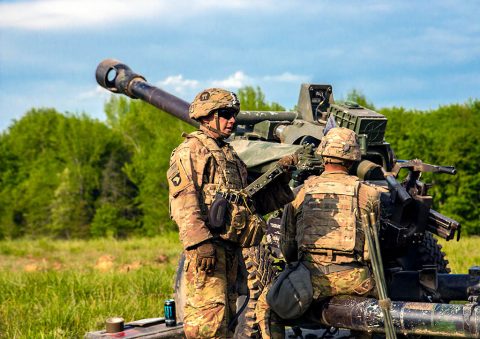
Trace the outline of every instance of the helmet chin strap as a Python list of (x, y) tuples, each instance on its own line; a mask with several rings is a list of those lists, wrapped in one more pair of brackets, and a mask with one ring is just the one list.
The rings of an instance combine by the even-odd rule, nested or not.
[(220, 128), (219, 117), (218, 113), (216, 110), (214, 114), (216, 124), (216, 128), (211, 127), (208, 123), (203, 123), (202, 126), (208, 130), (218, 134), (220, 139), (224, 139), (229, 137), (229, 135), (225, 133), (221, 132)]

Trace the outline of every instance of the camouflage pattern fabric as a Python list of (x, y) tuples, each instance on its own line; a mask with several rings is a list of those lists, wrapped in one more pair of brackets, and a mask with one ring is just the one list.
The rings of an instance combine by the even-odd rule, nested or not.
[[(299, 229), (298, 221), (301, 217), (302, 211), (308, 207), (305, 203), (307, 192), (305, 186), (299, 190), (294, 201), (286, 206), (282, 217), (281, 228), (281, 236), (280, 241), (282, 245), (284, 252), (294, 252), (298, 251), (301, 244), (303, 231)], [(370, 258), (368, 252), (359, 220), (356, 220), (357, 224), (357, 229), (355, 249), (358, 252), (356, 256), (348, 255), (342, 256), (341, 252), (336, 253), (335, 258), (332, 257), (333, 251), (329, 255), (317, 249), (311, 249), (307, 246), (301, 250), (305, 253), (310, 253), (317, 263), (325, 265), (332, 263), (332, 259), (345, 263), (354, 262), (360, 259), (366, 261)], [(356, 198), (358, 207), (357, 209), (364, 213), (368, 213), (373, 212), (378, 213), (379, 205), (379, 196), (381, 192), (386, 192), (387, 188), (367, 184), (362, 182), (358, 189)], [(350, 176), (347, 172), (340, 171), (336, 172), (323, 172), (320, 176), (308, 178), (309, 180), (316, 181), (321, 179), (333, 184), (337, 182), (342, 185), (346, 182), (356, 183), (358, 179), (356, 176)], [(337, 209), (336, 204), (331, 205), (332, 211)], [(339, 216), (332, 212), (338, 218), (343, 219)]]
[[(311, 271), (311, 279), (312, 283), (314, 300), (320, 300), (326, 297), (338, 295), (365, 295), (373, 290), (375, 283), (368, 267), (361, 267), (328, 274), (321, 273), (320, 268), (317, 264), (306, 261), (302, 261), (305, 266)], [(255, 311), (257, 319), (263, 339), (269, 338), (274, 339), (281, 339), (285, 338), (285, 326), (281, 324), (281, 321), (275, 313), (270, 308), (266, 299), (270, 286), (263, 290), (261, 295), (258, 299)]]
[(261, 336), (264, 339), (268, 338), (275, 339), (281, 339), (285, 338), (285, 326), (281, 324), (280, 320), (275, 312), (271, 311), (271, 310), (266, 297), (271, 286), (271, 284), (264, 288), (257, 302), (255, 309), (256, 319), (260, 328)]
[(237, 274), (239, 255), (237, 251), (216, 244), (217, 262), (216, 268), (212, 275), (196, 269), (196, 254), (194, 250), (190, 251), (186, 251), (186, 259), (184, 268), (185, 272), (183, 277), (186, 288), (186, 302), (184, 310), (184, 330), (187, 338), (232, 338), (234, 333), (228, 330), (228, 325), (236, 311), (236, 303), (237, 295), (235, 289), (235, 283), (237, 278)]
[(169, 187), (170, 213), (172, 218), (178, 225), (180, 238), (185, 249), (189, 249), (203, 241), (221, 236), (212, 234), (206, 224), (207, 220), (208, 208), (215, 193), (221, 188), (232, 189), (241, 189), (247, 185), (247, 172), (246, 167), (233, 150), (229, 144), (209, 137), (201, 130), (188, 135), (183, 143), (173, 151), (167, 176)]
[[(230, 335), (225, 329), (234, 309), (236, 297), (233, 290), (238, 267), (234, 258), (230, 259), (229, 250), (222, 259), (223, 249), (217, 249), (218, 262), (213, 277), (207, 276), (205, 272), (197, 272), (194, 266), (194, 248), (203, 241), (210, 241), (237, 246), (238, 242), (249, 243), (246, 237), (254, 240), (258, 237), (255, 232), (245, 232), (238, 234), (229, 230), (233, 224), (233, 230), (252, 230), (261, 222), (254, 223), (251, 218), (242, 218), (241, 208), (232, 208), (240, 213), (231, 213), (225, 232), (221, 234), (212, 233), (208, 227), (208, 209), (216, 192), (221, 189), (236, 190), (247, 186), (247, 170), (245, 165), (228, 143), (210, 137), (201, 129), (186, 136), (186, 140), (173, 151), (167, 176), (169, 187), (170, 214), (178, 226), (180, 239), (183, 245), (188, 262), (185, 266), (185, 286), (189, 286), (184, 299), (186, 303), (184, 311), (187, 335), (191, 337), (208, 337), (209, 335), (223, 337)], [(267, 193), (261, 198), (278, 200), (277, 192)]]
[[(379, 205), (379, 194), (387, 189), (362, 183), (358, 185), (358, 177), (350, 176), (346, 171), (324, 172), (319, 176), (309, 178), (310, 185), (306, 184), (298, 192), (294, 201), (286, 206), (282, 217), (280, 242), (282, 250), (290, 253), (299, 252), (298, 256), (310, 271), (315, 300), (320, 300), (325, 297), (344, 294), (349, 295), (361, 295), (371, 292), (374, 286), (374, 282), (367, 264), (369, 257), (364, 238), (361, 234), (361, 225), (355, 221), (354, 225), (358, 228), (355, 237), (355, 249), (357, 253), (348, 253), (348, 251), (335, 251), (331, 248), (327, 248), (325, 252), (314, 246), (300, 246), (305, 239), (303, 226), (299, 223), (315, 221), (307, 227), (327, 227), (332, 218), (337, 218), (336, 226), (340, 227), (344, 225), (349, 226), (353, 223), (343, 221), (351, 219), (353, 214), (360, 212), (373, 212), (378, 213)], [(309, 186), (313, 187), (317, 180), (328, 182), (333, 188), (337, 183), (344, 188), (346, 183), (359, 187), (355, 192), (355, 206), (352, 210), (351, 201), (336, 197), (335, 189), (323, 197), (328, 203), (321, 208), (307, 199), (309, 195)], [(256, 312), (263, 338), (283, 338), (282, 326), (275, 321), (275, 316), (266, 301), (267, 287), (259, 299), (256, 308)], [(327, 274), (321, 273), (332, 263), (357, 267)], [(312, 219), (312, 215), (317, 211), (321, 211), (321, 222)], [(302, 220), (302, 214), (306, 209), (311, 220)], [(328, 242), (318, 241), (319, 247), (329, 247)], [(317, 230), (317, 234), (323, 234), (323, 230)], [(334, 238), (331, 245), (336, 245)], [(315, 233), (314, 229), (310, 230)]]
[(239, 112), (240, 110), (240, 103), (235, 93), (223, 89), (215, 88), (209, 88), (197, 94), (189, 108), (189, 114), (190, 118), (195, 119), (202, 117), (208, 116), (212, 111), (222, 108), (231, 108)]
[(361, 158), (361, 153), (357, 135), (354, 131), (343, 127), (336, 127), (329, 130), (327, 134), (323, 137), (319, 146), (316, 152), (323, 157), (329, 157), (342, 159), (355, 161), (359, 161)]
[[(235, 291), (238, 266), (238, 246), (232, 243), (228, 244), (217, 234), (210, 232), (207, 223), (207, 212), (214, 193), (221, 188), (238, 189), (245, 187), (247, 176), (246, 168), (233, 150), (227, 143), (211, 138), (202, 131), (197, 131), (187, 136), (186, 140), (172, 153), (167, 178), (169, 185), (169, 196), (171, 217), (177, 224), (179, 228), (179, 236), (185, 250), (186, 259), (184, 269), (183, 283), (185, 296), (179, 299), (185, 300), (184, 314), (185, 334), (187, 338), (227, 338), (233, 335), (227, 328), (229, 321), (235, 313), (235, 305), (237, 297)], [(216, 268), (211, 275), (196, 269), (196, 252), (194, 248), (200, 243), (207, 240), (214, 242), (217, 260)]]
[(314, 292), (313, 296), (315, 300), (318, 300), (325, 297), (340, 295), (364, 295), (371, 291), (375, 285), (374, 280), (367, 266), (326, 274), (321, 273), (317, 264), (308, 262), (304, 262), (305, 266), (309, 268), (312, 273), (311, 279)]

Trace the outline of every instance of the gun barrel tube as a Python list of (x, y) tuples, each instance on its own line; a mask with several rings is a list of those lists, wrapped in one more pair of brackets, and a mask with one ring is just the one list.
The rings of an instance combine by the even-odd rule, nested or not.
[(236, 124), (241, 125), (247, 124), (248, 125), (257, 123), (263, 121), (267, 120), (274, 121), (286, 121), (291, 122), (297, 118), (298, 114), (297, 112), (281, 111), (241, 111), (236, 118)]
[(452, 175), (455, 175), (457, 172), (455, 167), (453, 166), (439, 166), (439, 171), (440, 173), (444, 173)]
[(96, 80), (99, 85), (114, 93), (120, 93), (128, 96), (132, 98), (139, 98), (164, 111), (176, 117), (193, 126), (199, 127), (199, 123), (189, 117), (189, 103), (171, 94), (148, 83), (143, 76), (135, 73), (126, 65), (115, 59), (106, 59), (97, 66), (96, 73)]
[[(480, 306), (476, 304), (443, 304), (433, 303), (403, 302), (393, 301), (391, 308), (391, 314), (396, 333), (451, 337), (480, 338)], [(341, 297), (334, 297), (321, 308), (320, 314), (312, 314), (325, 325), (363, 331), (384, 333), (385, 327), (382, 311), (376, 299), (348, 296)]]

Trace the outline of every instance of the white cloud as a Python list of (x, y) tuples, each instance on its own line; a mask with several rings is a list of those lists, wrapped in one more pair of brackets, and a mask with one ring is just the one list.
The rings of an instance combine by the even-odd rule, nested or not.
[(89, 100), (93, 98), (97, 99), (100, 98), (106, 99), (110, 96), (111, 92), (104, 88), (98, 85), (94, 89), (88, 90), (81, 92), (77, 95), (77, 99), (82, 100)]
[(303, 75), (293, 74), (289, 72), (285, 72), (279, 75), (267, 76), (263, 76), (263, 80), (267, 81), (280, 82), (287, 82), (298, 83), (307, 82), (311, 79), (309, 78), (311, 77)]
[(34, 30), (42, 30), (85, 27), (94, 27), (153, 19), (157, 22), (176, 22), (203, 14), (209, 14), (223, 12), (229, 15), (235, 15), (239, 13), (252, 15), (252, 9), (256, 15), (263, 12), (268, 15), (294, 12), (300, 15), (316, 13), (327, 13), (331, 16), (339, 14), (345, 16), (364, 17), (369, 14), (376, 15), (392, 11), (394, 7), (375, 0), (369, 1), (361, 7), (353, 6), (350, 1), (333, 4), (322, 1), (315, 3), (305, 0), (288, 0), (284, 1), (264, 0), (260, 2), (251, 0), (231, 0), (227, 1), (215, 0), (174, 0), (138, 0), (134, 1), (128, 0), (26, 0), (14, 2), (0, 3), (0, 12), (2, 16), (0, 23), (0, 28), (14, 28)]
[(307, 82), (311, 79), (309, 76), (294, 74), (286, 72), (276, 75), (269, 75), (257, 77), (253, 77), (240, 70), (239, 70), (223, 79), (208, 79), (204, 80), (190, 79), (185, 79), (182, 74), (169, 76), (162, 80), (157, 82), (155, 86), (180, 94), (189, 94), (207, 87), (218, 87), (230, 89), (237, 89), (246, 86), (252, 86), (261, 85), (267, 83), (291, 83), (298, 84), (303, 82)]
[(61, 0), (39, 0), (33, 1), (26, 1), (0, 4), (0, 11), (2, 14), (2, 19), (0, 23), (0, 27), (8, 27), (39, 30), (43, 30), (59, 28), (67, 28), (96, 25), (104, 25), (130, 18), (137, 19), (145, 16), (149, 16), (156, 12), (162, 11), (164, 7), (163, 3), (152, 0), (138, 0), (134, 2), (125, 0), (81, 0), (83, 1), (71, 0), (67, 1)]
[(234, 74), (222, 80), (215, 80), (211, 81), (211, 85), (215, 87), (235, 88), (239, 88), (247, 85), (252, 83), (252, 79), (249, 78), (246, 74), (241, 71), (236, 71)]
[[(101, 26), (143, 20), (154, 19), (161, 22), (166, 22), (181, 19), (185, 19), (200, 13), (209, 13), (215, 11), (226, 11), (248, 9), (252, 7), (252, 2), (248, 0), (240, 0), (222, 1), (216, 0), (198, 1), (178, 0), (174, 1), (166, 0), (138, 0), (134, 1), (128, 0), (27, 0), (16, 2), (0, 3), (0, 12), (2, 16), (0, 23), (0, 28), (14, 28), (34, 30), (43, 30), (67, 28)], [(267, 9), (272, 8), (273, 0), (267, 0), (260, 7)]]
[(172, 88), (176, 92), (180, 94), (184, 93), (191, 90), (199, 88), (199, 80), (185, 79), (183, 77), (180, 73), (179, 75), (168, 76), (167, 78), (157, 83), (158, 87)]

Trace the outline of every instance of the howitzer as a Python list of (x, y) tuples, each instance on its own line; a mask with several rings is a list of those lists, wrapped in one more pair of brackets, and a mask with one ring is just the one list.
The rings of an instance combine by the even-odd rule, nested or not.
[[(454, 168), (423, 164), (419, 160), (405, 161), (397, 160), (388, 142), (384, 140), (387, 121), (385, 116), (350, 102), (334, 102), (332, 85), (302, 84), (296, 111), (278, 112), (241, 111), (237, 117), (235, 129), (229, 141), (246, 164), (252, 179), (260, 178), (266, 184), (270, 183), (269, 174), (277, 172), (272, 166), (282, 156), (296, 152), (300, 159), (297, 169), (293, 174), (292, 186), (300, 186), (309, 175), (320, 174), (323, 170), (322, 159), (315, 156), (314, 151), (318, 145), (329, 117), (333, 117), (337, 125), (355, 130), (360, 139), (362, 160), (353, 170), (360, 178), (389, 188), (389, 192), (381, 195), (382, 208), (379, 235), (386, 283), (389, 297), (393, 300), (391, 312), (396, 333), (455, 337), (479, 337), (480, 324), (478, 299), (480, 295), (480, 268), (472, 268), (468, 274), (449, 274), (448, 262), (432, 234), (436, 234), (448, 240), (459, 234), (459, 223), (431, 209), (433, 198), (427, 194), (429, 186), (419, 180), (419, 174), (425, 171), (454, 174)], [(188, 102), (151, 85), (141, 76), (119, 61), (108, 59), (98, 65), (96, 73), (97, 82), (107, 90), (143, 100), (168, 113), (194, 126), (199, 124), (188, 117)], [(313, 307), (308, 315), (288, 324), (293, 326), (326, 328), (330, 326), (370, 332), (382, 332), (384, 327), (381, 312), (375, 299), (355, 298), (333, 298)], [(263, 287), (268, 284), (283, 262), (274, 240), (278, 234), (281, 209), (270, 216), (268, 231), (272, 242), (244, 252), (246, 262), (250, 300), (237, 328), (237, 337), (256, 335), (255, 321), (244, 314), (252, 314), (256, 301)], [(410, 172), (405, 182), (399, 183), (396, 178), (400, 168), (407, 168)], [(453, 300), (470, 301), (465, 305), (451, 305), (447, 303)], [(180, 266), (176, 280), (180, 290), (180, 276), (183, 271)], [(181, 322), (181, 299), (177, 304)], [(169, 337), (160, 335), (151, 337)]]

